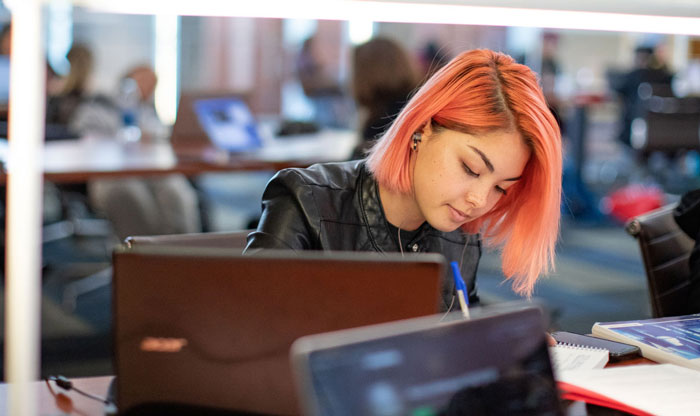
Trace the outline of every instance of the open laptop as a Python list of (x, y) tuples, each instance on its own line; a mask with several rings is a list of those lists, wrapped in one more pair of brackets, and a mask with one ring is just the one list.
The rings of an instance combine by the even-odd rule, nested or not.
[(257, 165), (266, 169), (274, 166), (274, 170), (289, 166), (299, 166), (322, 162), (347, 160), (357, 145), (357, 133), (349, 129), (312, 129), (294, 122), (286, 121), (256, 120), (247, 104), (249, 100), (244, 93), (225, 92), (183, 92), (181, 96), (176, 119), (173, 127), (170, 141), (177, 156), (180, 161), (211, 162), (218, 163), (235, 161)]
[(460, 314), (450, 316), (448, 322), (439, 315), (303, 337), (293, 344), (291, 355), (296, 381), (304, 407), (304, 415), (354, 415), (377, 416), (410, 415), (562, 415), (546, 344), (542, 312), (537, 308), (516, 303), (505, 307), (472, 310), (472, 320), (463, 320)]
[(118, 249), (114, 255), (113, 304), (117, 405), (121, 412), (153, 409), (161, 413), (171, 413), (185, 405), (203, 407), (192, 414), (203, 414), (204, 409), (223, 409), (257, 413), (297, 414), (300, 407), (294, 389), (289, 359), (289, 348), (294, 340), (305, 335), (432, 314), (437, 311), (440, 282), (444, 267), (444, 257), (433, 254), (400, 256), (371, 253), (264, 252), (251, 256), (233, 255), (232, 250), (173, 247), (136, 247)]
[(189, 149), (212, 145), (219, 149), (230, 152), (237, 152), (254, 151), (262, 146), (263, 142), (259, 132), (257, 123), (250, 110), (245, 95), (229, 92), (184, 92), (181, 96), (171, 138), (171, 142), (176, 149)]

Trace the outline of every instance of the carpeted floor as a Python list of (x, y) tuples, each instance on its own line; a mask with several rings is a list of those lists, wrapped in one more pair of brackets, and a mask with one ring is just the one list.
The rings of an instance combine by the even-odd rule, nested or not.
[[(644, 272), (636, 241), (624, 232), (622, 226), (589, 226), (565, 223), (562, 229), (560, 241), (557, 248), (556, 271), (552, 275), (540, 280), (535, 289), (533, 300), (541, 302), (551, 310), (551, 328), (582, 333), (589, 333), (594, 322), (644, 318), (650, 315)], [(519, 298), (513, 292), (500, 271), (500, 259), (497, 253), (489, 252), (484, 257), (479, 270), (479, 289), (482, 297), (486, 302)]]

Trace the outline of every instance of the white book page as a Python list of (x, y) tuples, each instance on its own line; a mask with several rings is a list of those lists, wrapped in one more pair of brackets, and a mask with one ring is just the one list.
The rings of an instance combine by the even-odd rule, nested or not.
[(569, 371), (561, 373), (558, 380), (601, 394), (610, 398), (655, 415), (684, 416), (689, 415), (697, 416), (700, 412), (700, 371), (690, 369), (670, 364), (658, 365), (634, 365), (594, 370)]

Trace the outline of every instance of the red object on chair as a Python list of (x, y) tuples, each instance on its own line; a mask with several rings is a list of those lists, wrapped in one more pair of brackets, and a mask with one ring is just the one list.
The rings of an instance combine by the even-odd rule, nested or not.
[(638, 185), (630, 185), (612, 192), (601, 200), (601, 211), (624, 223), (632, 218), (650, 211), (661, 207), (665, 202), (665, 197), (663, 192), (657, 187)]

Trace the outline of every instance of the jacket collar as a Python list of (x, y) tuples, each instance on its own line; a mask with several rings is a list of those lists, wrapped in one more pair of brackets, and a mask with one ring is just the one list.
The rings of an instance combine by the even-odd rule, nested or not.
[(358, 179), (359, 183), (359, 196), (360, 211), (367, 229), (370, 241), (373, 247), (380, 252), (394, 252), (398, 251), (397, 245), (390, 235), (390, 231), (388, 225), (379, 196), (379, 188), (377, 182), (363, 163), (363, 165)]
[[(371, 244), (377, 251), (384, 252), (395, 252), (400, 251), (396, 237), (392, 235), (380, 200), (378, 183), (363, 163), (358, 179), (358, 196), (362, 218), (366, 226)], [(465, 244), (468, 236), (459, 230), (449, 233), (443, 233), (435, 229), (426, 222), (420, 226), (420, 230), (412, 242), (422, 241), (425, 237), (432, 235), (448, 239), (461, 244)]]

